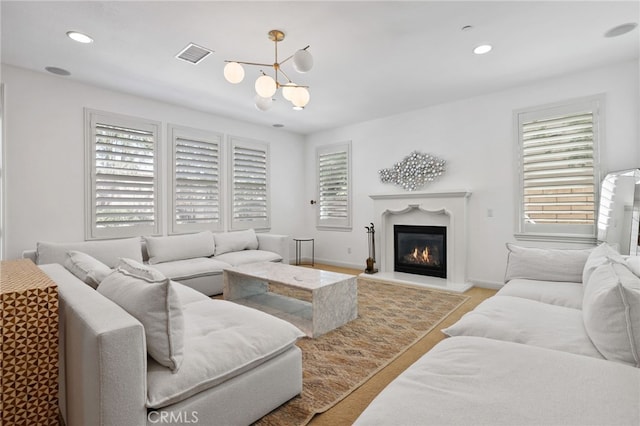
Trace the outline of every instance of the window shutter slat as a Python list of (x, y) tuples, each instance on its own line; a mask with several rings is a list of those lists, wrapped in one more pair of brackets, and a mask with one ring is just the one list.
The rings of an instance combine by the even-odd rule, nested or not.
[(233, 229), (260, 228), (264, 229), (270, 226), (269, 200), (268, 155), (268, 145), (262, 143), (232, 139), (231, 154), (231, 216)]
[(532, 224), (550, 224), (593, 225), (595, 218), (595, 199), (596, 195), (595, 174), (594, 118), (593, 112), (580, 111), (575, 113), (567, 113), (521, 122), (520, 128), (522, 145), (521, 154), (523, 194), (523, 212), (526, 222)]
[(172, 126), (173, 195), (172, 200), (173, 232), (188, 232), (208, 229), (218, 230), (221, 223), (220, 196), (220, 186), (221, 136), (213, 133), (180, 128)]
[(329, 227), (348, 228), (351, 224), (349, 162), (350, 143), (319, 147), (317, 153), (318, 206), (317, 222), (319, 227)]
[(123, 117), (91, 111), (87, 111), (87, 120), (91, 127), (91, 136), (92, 204), (91, 227), (91, 238), (130, 236), (156, 233), (159, 228), (158, 220), (157, 167), (157, 151), (158, 128), (157, 124), (127, 117)]

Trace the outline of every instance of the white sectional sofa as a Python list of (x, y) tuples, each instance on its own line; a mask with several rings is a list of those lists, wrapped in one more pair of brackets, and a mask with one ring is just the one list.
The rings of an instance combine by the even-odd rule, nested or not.
[[(67, 426), (126, 426), (163, 424), (180, 425), (195, 424), (248, 425), (302, 392), (302, 355), (295, 342), (305, 334), (289, 323), (262, 312), (226, 301), (212, 299), (197, 291), (162, 276), (159, 272), (125, 257), (111, 270), (93, 259), (91, 269), (84, 272), (100, 280), (96, 290), (58, 263), (39, 265), (57, 283), (59, 292), (60, 334), (60, 360), (59, 397), (62, 416)], [(107, 268), (105, 276), (98, 268)]]
[(640, 256), (623, 258), (610, 246), (604, 244), (589, 250), (556, 250), (534, 249), (508, 245), (509, 257), (504, 286), (496, 295), (484, 301), (443, 332), (450, 337), (441, 342), (392, 382), (370, 405), (357, 420), (356, 425), (419, 424), (458, 425), (640, 425)]
[(129, 238), (114, 240), (103, 240), (69, 243), (47, 242), (38, 242), (35, 250), (28, 250), (23, 253), (23, 257), (30, 258), (37, 264), (59, 263), (63, 265), (67, 259), (67, 252), (71, 250), (89, 254), (108, 266), (113, 268), (117, 263), (119, 258), (123, 257), (150, 264), (167, 277), (199, 291), (209, 296), (221, 294), (223, 290), (222, 270), (226, 267), (267, 261), (289, 263), (289, 238), (284, 235), (257, 233), (250, 229), (243, 231), (213, 233), (209, 231), (184, 235), (157, 237)]

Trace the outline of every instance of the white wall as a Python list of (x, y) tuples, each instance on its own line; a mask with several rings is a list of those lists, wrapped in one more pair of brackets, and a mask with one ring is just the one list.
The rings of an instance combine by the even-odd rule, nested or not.
[[(271, 155), (272, 213), (271, 232), (293, 235), (304, 228), (304, 216), (291, 214), (303, 204), (304, 183), (297, 177), (304, 175), (304, 139), (300, 136), (280, 129), (258, 126), (172, 105), (74, 82), (65, 78), (2, 65), (2, 81), (5, 85), (5, 144), (6, 154), (5, 259), (18, 258), (23, 250), (35, 247), (36, 241), (80, 241), (84, 239), (85, 182), (84, 161), (84, 107), (155, 120), (163, 123), (164, 182), (163, 188), (167, 188), (168, 175), (166, 141), (167, 123), (208, 130), (269, 142)], [(166, 234), (167, 196), (163, 200)]]
[[(354, 195), (353, 228), (352, 232), (318, 231), (313, 226), (308, 229), (316, 239), (316, 259), (322, 262), (357, 266), (364, 269), (367, 255), (366, 225), (372, 222), (380, 229), (379, 218), (372, 216), (373, 204), (368, 194), (403, 192), (402, 188), (379, 182), (378, 170), (392, 166), (414, 150), (433, 154), (448, 161), (446, 174), (438, 181), (424, 187), (423, 191), (469, 190), (473, 193), (469, 201), (470, 219), (468, 277), (478, 283), (496, 285), (502, 283), (506, 262), (505, 242), (514, 242), (516, 174), (513, 111), (528, 107), (547, 104), (601, 93), (605, 94), (606, 122), (601, 156), (604, 176), (607, 171), (638, 167), (640, 155), (638, 128), (639, 106), (638, 63), (633, 61), (577, 74), (564, 76), (513, 89), (313, 134), (307, 138), (306, 167), (306, 199), (315, 198), (315, 146), (352, 140), (353, 191)], [(316, 209), (307, 203), (307, 222), (314, 225)], [(488, 217), (488, 210), (492, 211), (494, 217)], [(522, 245), (535, 245), (523, 241)], [(371, 99), (377, 103), (385, 100)]]

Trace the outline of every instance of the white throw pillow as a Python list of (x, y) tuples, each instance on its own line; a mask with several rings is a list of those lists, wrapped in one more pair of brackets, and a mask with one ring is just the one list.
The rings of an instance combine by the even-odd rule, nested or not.
[(594, 270), (585, 286), (585, 290), (583, 302), (583, 319), (586, 331), (594, 344), (608, 360), (627, 363), (640, 368), (640, 277), (635, 275), (629, 270), (624, 262), (609, 261)]
[(225, 253), (244, 250), (254, 250), (258, 249), (258, 240), (255, 232), (252, 228), (247, 230), (221, 233), (214, 234), (215, 242), (215, 256)]
[(111, 268), (115, 268), (120, 257), (130, 258), (140, 262), (143, 262), (140, 237), (112, 240), (89, 241), (74, 243), (63, 243), (37, 242), (37, 265), (55, 263), (64, 265), (69, 250), (79, 251), (88, 254)]
[(149, 264), (154, 264), (177, 260), (181, 260), (202, 257), (208, 257), (214, 255), (215, 243), (213, 234), (210, 230), (192, 234), (171, 236), (159, 237), (144, 237), (149, 257)]
[(138, 320), (144, 326), (148, 354), (160, 364), (176, 372), (182, 364), (183, 358), (184, 320), (179, 297), (170, 280), (166, 279), (155, 281), (135, 276), (121, 268), (117, 268), (115, 272), (106, 277), (98, 286), (97, 291), (113, 301)]
[(505, 276), (505, 282), (517, 278), (547, 281), (570, 282), (581, 282), (585, 263), (592, 249), (552, 249), (530, 248), (507, 243), (506, 246), (509, 251), (506, 271)]
[(153, 281), (159, 281), (167, 278), (166, 276), (159, 271), (149, 266), (128, 258), (120, 258), (119, 262), (117, 267), (124, 270), (137, 277), (142, 278)]
[(640, 277), (640, 256), (631, 256), (626, 259), (627, 268), (628, 267), (635, 275)]
[(104, 278), (112, 272), (112, 269), (103, 263), (85, 253), (71, 250), (67, 252), (67, 258), (64, 263), (65, 268), (81, 280), (95, 289)]
[(608, 262), (608, 259), (615, 259), (619, 262), (623, 262), (623, 258), (617, 250), (607, 243), (602, 243), (592, 250), (584, 266), (582, 277), (582, 283), (586, 285), (589, 280), (591, 274), (600, 266)]

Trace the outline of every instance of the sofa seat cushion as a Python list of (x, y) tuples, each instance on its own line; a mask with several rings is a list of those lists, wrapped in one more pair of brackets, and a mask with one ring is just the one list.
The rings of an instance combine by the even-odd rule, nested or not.
[(467, 313), (456, 323), (441, 331), (450, 336), (477, 336), (547, 348), (602, 359), (603, 357), (591, 341), (584, 327), (581, 310), (552, 305), (518, 297), (504, 296), (494, 296), (482, 302), (472, 311)]
[(525, 279), (513, 279), (503, 286), (496, 294), (502, 296), (511, 296), (534, 300), (544, 303), (578, 309), (582, 309), (583, 293), (584, 289), (582, 283), (570, 282), (545, 281)]
[(242, 250), (244, 251), (229, 252), (215, 257), (216, 259), (234, 266), (238, 266), (251, 263), (268, 262), (277, 262), (282, 261), (282, 257), (276, 253), (268, 251), (258, 250)]
[(203, 257), (201, 258), (196, 258), (162, 263), (153, 265), (153, 267), (172, 280), (181, 280), (205, 276), (220, 275), (225, 267), (226, 268), (232, 265), (219, 260)]
[(304, 335), (298, 328), (285, 321), (257, 310), (227, 301), (209, 299), (187, 305), (183, 310), (185, 324), (184, 345), (184, 358), (180, 370), (174, 373), (150, 359), (147, 371), (148, 386), (147, 403), (148, 408), (160, 408), (181, 401), (245, 372), (284, 352)]
[(495, 426), (586, 425), (640, 425), (640, 411), (637, 404), (640, 399), (640, 370), (629, 366), (551, 350), (474, 337), (457, 337), (443, 340), (394, 380), (379, 394), (354, 423), (358, 426), (369, 425), (491, 425)]

